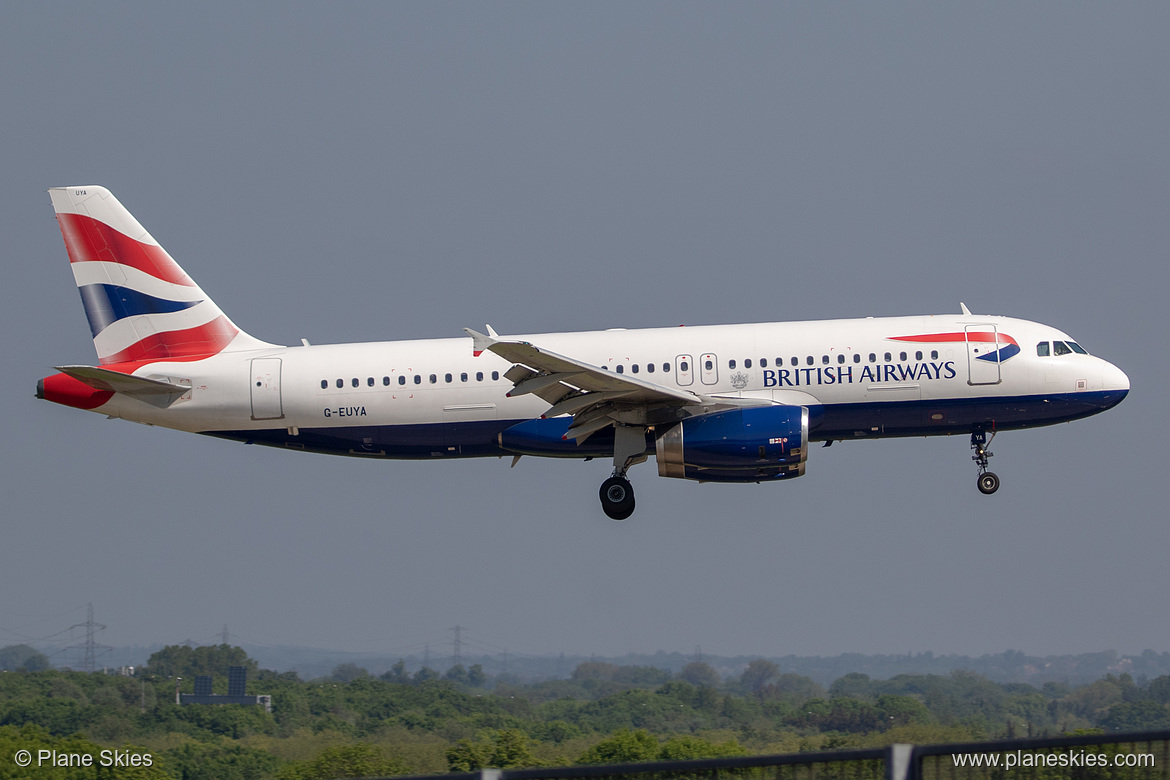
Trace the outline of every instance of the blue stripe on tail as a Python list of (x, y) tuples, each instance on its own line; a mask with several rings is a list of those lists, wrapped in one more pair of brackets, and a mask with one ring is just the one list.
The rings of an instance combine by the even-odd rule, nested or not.
[(203, 301), (173, 301), (148, 295), (129, 288), (106, 284), (91, 284), (79, 287), (80, 293), (93, 336), (97, 335), (112, 323), (129, 316), (177, 312), (197, 305)]

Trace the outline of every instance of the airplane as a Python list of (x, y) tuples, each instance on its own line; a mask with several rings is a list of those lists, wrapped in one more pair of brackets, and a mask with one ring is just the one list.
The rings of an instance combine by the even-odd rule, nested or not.
[(506, 457), (612, 458), (613, 470), (598, 491), (603, 510), (612, 520), (626, 520), (636, 507), (628, 469), (654, 455), (660, 476), (716, 483), (760, 483), (792, 480), (804, 474), (811, 444), (891, 437), (969, 435), (981, 493), (996, 493), (1000, 477), (988, 470), (991, 439), (1000, 431), (1050, 425), (1095, 415), (1121, 403), (1131, 386), (1125, 373), (1055, 328), (1021, 319), (973, 314), (964, 303), (956, 314), (533, 334), (502, 336), (489, 326), (457, 338), (320, 345), (283, 346), (259, 340), (238, 327), (105, 187), (73, 185), (49, 190), (97, 351), (98, 365), (64, 365), (37, 383), (36, 398), (127, 420), (253, 444), (370, 459), (442, 459), (491, 456)]

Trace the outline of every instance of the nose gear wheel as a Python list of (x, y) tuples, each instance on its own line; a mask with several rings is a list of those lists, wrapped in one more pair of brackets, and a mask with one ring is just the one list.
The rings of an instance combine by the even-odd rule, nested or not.
[(988, 495), (995, 493), (999, 488), (1001, 482), (997, 475), (987, 470), (989, 458), (994, 455), (988, 448), (995, 435), (994, 430), (989, 436), (983, 431), (976, 431), (971, 433), (971, 447), (975, 453), (972, 457), (979, 467), (979, 474), (977, 478), (977, 486), (981, 493)]

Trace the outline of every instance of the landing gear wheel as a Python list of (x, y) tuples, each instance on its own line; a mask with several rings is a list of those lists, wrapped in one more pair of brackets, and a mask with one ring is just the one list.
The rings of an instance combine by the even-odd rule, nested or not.
[(599, 494), (603, 510), (608, 517), (614, 520), (621, 521), (626, 519), (634, 512), (635, 502), (633, 490), (629, 481), (623, 477), (614, 476), (604, 481), (600, 487)]
[(1000, 484), (1000, 480), (998, 476), (991, 472), (986, 472), (979, 475), (977, 482), (978, 488), (983, 494), (989, 495), (995, 493), (999, 488)]

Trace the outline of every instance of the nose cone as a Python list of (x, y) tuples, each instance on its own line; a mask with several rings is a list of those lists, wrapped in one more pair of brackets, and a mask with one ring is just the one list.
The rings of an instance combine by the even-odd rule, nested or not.
[(1107, 391), (1116, 392), (1120, 392), (1120, 397), (1123, 398), (1130, 388), (1130, 382), (1128, 376), (1118, 367), (1110, 363), (1106, 362), (1103, 368), (1102, 375), (1102, 389)]
[(1128, 394), (1130, 387), (1129, 377), (1118, 367), (1105, 361), (1102, 370), (1102, 384), (1101, 411), (1109, 409), (1120, 403)]

